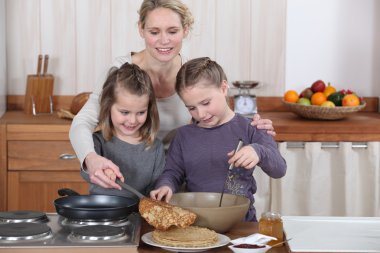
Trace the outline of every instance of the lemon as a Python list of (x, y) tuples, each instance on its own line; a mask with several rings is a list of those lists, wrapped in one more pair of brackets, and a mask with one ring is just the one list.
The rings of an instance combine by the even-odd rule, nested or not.
[(331, 101), (326, 101), (322, 103), (321, 106), (326, 107), (335, 107), (335, 104)]

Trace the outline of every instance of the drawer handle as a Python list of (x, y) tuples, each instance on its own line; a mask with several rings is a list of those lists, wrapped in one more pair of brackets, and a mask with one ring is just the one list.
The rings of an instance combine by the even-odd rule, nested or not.
[(76, 159), (77, 157), (76, 155), (70, 154), (61, 154), (59, 157), (59, 159), (64, 160), (69, 160)]

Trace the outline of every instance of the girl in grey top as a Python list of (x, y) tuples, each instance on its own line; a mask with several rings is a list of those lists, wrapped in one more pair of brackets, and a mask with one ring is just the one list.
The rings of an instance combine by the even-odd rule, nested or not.
[[(167, 159), (164, 171), (157, 181), (157, 189), (151, 192), (150, 196), (155, 199), (164, 199), (169, 201), (173, 193), (178, 191), (181, 185), (186, 182), (187, 191), (198, 192), (220, 192), (225, 188), (225, 192), (245, 196), (251, 200), (251, 205), (246, 216), (246, 221), (256, 221), (254, 202), (254, 195), (257, 189), (256, 182), (252, 174), (257, 164), (269, 176), (273, 178), (280, 178), (286, 174), (286, 163), (278, 150), (275, 142), (271, 136), (251, 125), (250, 120), (232, 111), (229, 107), (226, 100), (228, 89), (228, 84), (226, 76), (222, 68), (216, 62), (205, 57), (191, 60), (184, 64), (178, 73), (176, 81), (176, 90), (193, 117), (193, 123), (179, 128), (168, 150)], [(234, 150), (240, 138), (243, 142), (243, 147), (234, 154)], [(229, 164), (233, 164), (235, 168), (229, 171)]]
[[(141, 192), (147, 194), (152, 188), (155, 181), (162, 171), (164, 166), (165, 160), (164, 148), (162, 142), (156, 138), (159, 125), (159, 119), (155, 97), (151, 81), (147, 73), (134, 64), (125, 63), (119, 68), (112, 68), (104, 84), (100, 100), (100, 104), (99, 123), (100, 131), (93, 133), (94, 147), (97, 153), (107, 158), (119, 166), (122, 175), (121, 180), (129, 184)], [(81, 174), (85, 180), (90, 183), (90, 194), (103, 194), (133, 197), (128, 191), (111, 188), (104, 188), (98, 185), (91, 183), (90, 175), (82, 169)], [(111, 180), (115, 180), (116, 176), (110, 168), (104, 171)]]

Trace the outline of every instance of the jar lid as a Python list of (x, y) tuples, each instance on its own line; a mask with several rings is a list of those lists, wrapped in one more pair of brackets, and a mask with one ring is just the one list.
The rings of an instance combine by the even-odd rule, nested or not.
[(269, 212), (266, 212), (262, 213), (261, 217), (265, 218), (274, 219), (281, 219), (281, 215), (280, 213), (268, 211)]

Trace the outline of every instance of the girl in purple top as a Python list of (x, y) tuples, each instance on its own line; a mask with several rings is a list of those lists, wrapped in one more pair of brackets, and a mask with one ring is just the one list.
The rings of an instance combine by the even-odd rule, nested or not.
[[(196, 192), (221, 192), (226, 181), (225, 192), (245, 196), (251, 200), (251, 204), (245, 219), (247, 221), (257, 221), (254, 205), (254, 197), (257, 187), (252, 174), (257, 165), (269, 176), (273, 178), (282, 178), (286, 172), (286, 163), (279, 152), (273, 137), (267, 134), (265, 130), (260, 130), (250, 124), (251, 120), (233, 112), (229, 107), (226, 99), (229, 87), (226, 76), (220, 65), (206, 57), (191, 60), (184, 64), (178, 72), (176, 80), (176, 91), (193, 117), (193, 123), (179, 128), (168, 150), (167, 159), (164, 171), (156, 182), (156, 189), (150, 192), (150, 196), (154, 199), (169, 201), (174, 193), (179, 191), (182, 184), (186, 183), (187, 191)], [(240, 138), (244, 142), (243, 147), (234, 154), (234, 150)], [(232, 170), (228, 170), (231, 163), (235, 166)]]

